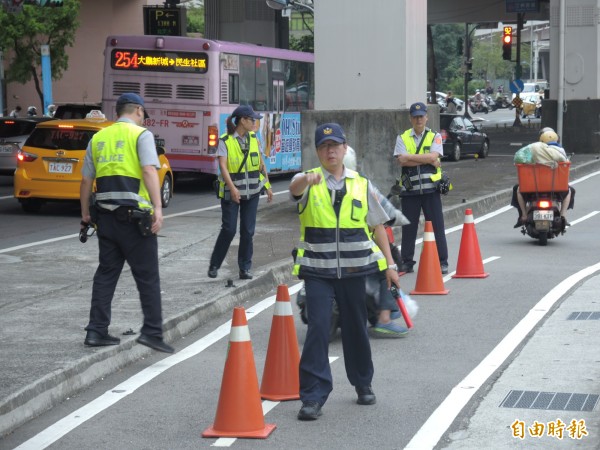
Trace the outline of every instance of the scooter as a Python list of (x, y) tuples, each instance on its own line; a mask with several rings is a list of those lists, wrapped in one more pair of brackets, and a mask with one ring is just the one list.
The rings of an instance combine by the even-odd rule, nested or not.
[(478, 100), (474, 98), (469, 99), (469, 106), (471, 109), (473, 113), (477, 113), (482, 112), (486, 114), (489, 112), (489, 108), (485, 101), (483, 100)]
[(538, 239), (541, 246), (546, 246), (549, 239), (554, 238), (566, 232), (567, 223), (560, 213), (563, 199), (561, 193), (569, 190), (568, 181), (569, 175), (570, 161), (557, 163), (554, 168), (543, 164), (516, 164), (518, 172), (519, 188), (524, 200), (528, 218), (521, 228), (522, 234), (526, 234), (533, 238)]
[(566, 221), (560, 214), (561, 204), (562, 200), (558, 194), (549, 192), (547, 193), (523, 194), (528, 211), (527, 220), (521, 229), (522, 234), (526, 234), (535, 239), (538, 239), (541, 246), (546, 246), (549, 239), (554, 238), (566, 232)]
[(498, 107), (499, 108), (503, 108), (501, 109), (507, 108), (510, 110), (512, 110), (514, 106), (512, 104), (509, 99), (507, 95), (501, 94), (499, 93), (496, 98), (495, 100)]
[(497, 104), (493, 98), (492, 95), (486, 95), (485, 100), (485, 101), (488, 106), (488, 107), (492, 112), (497, 110), (498, 109), (498, 105)]

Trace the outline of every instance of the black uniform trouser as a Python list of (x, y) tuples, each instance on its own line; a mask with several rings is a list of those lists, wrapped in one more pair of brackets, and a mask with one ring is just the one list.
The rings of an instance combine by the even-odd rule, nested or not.
[(414, 260), (415, 244), (419, 223), (419, 217), (422, 209), (426, 221), (431, 221), (434, 231), (435, 238), (440, 264), (447, 264), (448, 254), (441, 198), (441, 194), (438, 191), (419, 195), (410, 195), (402, 196), (402, 212), (411, 223), (402, 227), (401, 250), (402, 263), (411, 267), (417, 262)]
[(365, 276), (340, 279), (305, 278), (306, 302), (308, 326), (300, 362), (300, 397), (303, 402), (316, 401), (323, 406), (333, 388), (333, 384), (328, 354), (332, 307), (332, 302), (336, 300), (339, 310), (342, 341), (345, 366), (347, 377), (352, 385), (361, 387), (370, 386), (374, 371), (371, 355), (371, 349), (367, 331), (367, 320)]
[(94, 277), (90, 314), (90, 321), (85, 330), (94, 330), (104, 335), (108, 333), (108, 327), (111, 321), (111, 304), (117, 284), (125, 262), (129, 264), (139, 292), (144, 319), (141, 333), (152, 336), (162, 337), (162, 317), (158, 257), (157, 236), (142, 237), (136, 224), (118, 219), (115, 213), (100, 213), (97, 218), (99, 250), (99, 265)]

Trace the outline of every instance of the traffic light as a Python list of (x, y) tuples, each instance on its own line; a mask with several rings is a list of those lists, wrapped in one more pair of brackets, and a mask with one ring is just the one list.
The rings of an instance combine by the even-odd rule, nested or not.
[(502, 47), (503, 49), (502, 56), (504, 60), (511, 60), (512, 44), (512, 27), (508, 26), (503, 27)]
[(465, 63), (465, 75), (467, 82), (471, 81), (473, 79), (472, 66), (472, 59), (468, 59)]

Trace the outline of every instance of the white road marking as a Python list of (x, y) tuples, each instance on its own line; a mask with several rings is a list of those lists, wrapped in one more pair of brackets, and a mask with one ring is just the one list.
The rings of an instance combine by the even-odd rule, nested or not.
[[(45, 240), (30, 243), (4, 249), (0, 249), (0, 254), (24, 249), (32, 247), (51, 243), (74, 238), (78, 238), (79, 234), (77, 233)], [(190, 210), (178, 213), (163, 216), (163, 219), (187, 215), (210, 210), (214, 209), (218, 209), (222, 206), (220, 204), (211, 206), (194, 210)], [(273, 193), (274, 196), (284, 194), (290, 192), (287, 190), (275, 193)]]
[(600, 213), (600, 211), (594, 211), (578, 219), (571, 221), (571, 226), (575, 225), (596, 215), (599, 213)]
[[(229, 335), (231, 327), (231, 319), (204, 337), (185, 348), (134, 375), (127, 380), (111, 389), (99, 397), (50, 426), (19, 446), (14, 450), (40, 450), (49, 446), (88, 420), (134, 392), (139, 388), (167, 370), (184, 361), (202, 352), (224, 337)], [(274, 295), (259, 302), (246, 310), (247, 320), (251, 319), (271, 306), (275, 303), (276, 296)], [(304, 283), (300, 282), (288, 288), (290, 296), (297, 293)]]
[(581, 270), (565, 279), (544, 296), (528, 313), (482, 361), (476, 368), (455, 387), (417, 432), (405, 448), (422, 450), (434, 448), (449, 427), (472, 397), (486, 381), (504, 362), (523, 341), (531, 330), (538, 324), (555, 304), (560, 299), (574, 286), (582, 280), (600, 271), (600, 262)]

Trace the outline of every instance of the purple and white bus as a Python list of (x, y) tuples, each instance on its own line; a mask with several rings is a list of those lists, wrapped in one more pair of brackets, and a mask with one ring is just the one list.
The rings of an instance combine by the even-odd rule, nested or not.
[(246, 44), (193, 38), (162, 36), (108, 36), (106, 43), (103, 91), (103, 111), (109, 119), (115, 120), (116, 99), (124, 92), (136, 92), (144, 99), (150, 119), (146, 120), (145, 126), (154, 133), (157, 144), (164, 147), (173, 171), (217, 174), (218, 166), (215, 156), (219, 136), (226, 131), (225, 119), (239, 104), (249, 104), (263, 116), (256, 130), (263, 149), (266, 166), (270, 173), (299, 171), (301, 167), (301, 111), (314, 108), (314, 54)]

